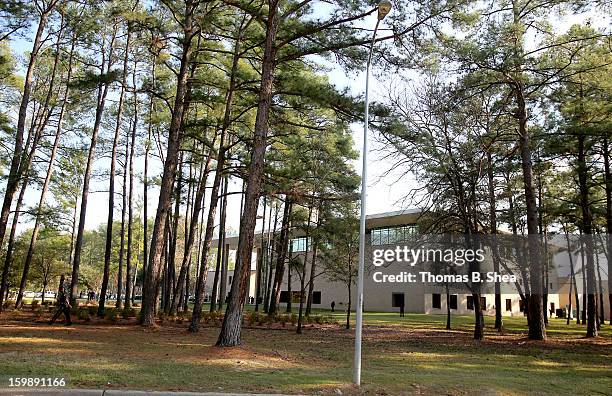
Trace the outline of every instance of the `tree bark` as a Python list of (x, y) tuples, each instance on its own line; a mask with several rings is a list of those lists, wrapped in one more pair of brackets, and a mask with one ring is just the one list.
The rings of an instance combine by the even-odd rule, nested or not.
[(15, 136), (15, 143), (10, 165), (9, 171), (2, 208), (0, 212), (0, 245), (4, 240), (11, 206), (21, 178), (21, 163), (23, 152), (23, 141), (29, 101), (31, 96), (33, 75), (38, 56), (43, 43), (42, 36), (45, 29), (50, 14), (57, 4), (59, 0), (54, 0), (48, 4), (47, 8), (41, 11), (38, 25), (29, 59), (28, 65), (25, 74), (23, 92), (18, 113), (17, 126)]
[[(78, 280), (84, 234), (89, 191), (90, 180), (93, 169), (93, 165), (99, 130), (101, 125), (103, 112), (104, 112), (106, 98), (110, 84), (107, 82), (98, 84), (97, 104), (95, 118), (83, 181), (79, 220), (75, 243), (72, 268), (70, 291), (70, 300), (72, 305), (76, 307), (76, 298), (78, 286)], [(100, 68), (102, 74), (110, 72), (113, 61), (113, 52), (117, 29), (115, 24), (109, 48), (108, 59), (106, 62), (106, 51), (103, 43), (102, 48), (102, 60)]]
[(257, 313), (259, 310), (261, 289), (263, 266), (263, 252), (266, 245), (264, 240), (265, 236), (266, 208), (267, 210), (267, 196), (264, 194), (263, 213), (262, 225), (261, 238), (261, 245), (257, 252), (256, 274), (255, 297), (255, 305), (254, 309)]
[[(516, 116), (518, 123), (519, 146), (520, 150), (523, 181), (525, 195), (528, 239), (529, 263), (531, 268), (530, 285), (530, 292), (528, 300), (529, 339), (536, 340), (546, 340), (546, 332), (544, 319), (541, 261), (541, 255), (539, 241), (537, 208), (534, 189), (530, 131), (526, 128), (528, 121), (524, 87), (524, 78), (523, 67), (524, 59), (523, 42), (524, 38), (521, 29), (516, 29), (514, 61), (514, 80), (512, 84), (517, 107)], [(513, 22), (518, 26), (522, 25), (520, 8), (518, 2), (512, 0)]]
[(259, 92), (259, 101), (255, 124), (255, 132), (248, 171), (248, 182), (244, 199), (244, 209), (241, 219), (238, 246), (233, 280), (228, 304), (221, 331), (217, 342), (217, 346), (235, 346), (241, 343), (240, 333), (242, 321), (242, 315), (245, 299), (247, 282), (250, 274), (250, 266), (258, 204), (263, 182), (264, 160), (267, 143), (268, 121), (273, 94), (273, 86), (276, 52), (275, 44), (279, 21), (278, 8), (278, 0), (268, 0), (268, 14), (266, 24), (266, 34), (262, 62), (261, 86)]
[(276, 249), (277, 253), (273, 287), (269, 305), (268, 314), (271, 316), (275, 316), (278, 312), (278, 308), (280, 300), (280, 296), (282, 281), (284, 273), (287, 250), (289, 239), (290, 220), (292, 207), (292, 201), (290, 197), (286, 197), (284, 206), (282, 223), (279, 238)]
[[(221, 274), (222, 263), (224, 252), (224, 226), (220, 225), (218, 233), (217, 250), (215, 272), (214, 274), (212, 290), (211, 294), (210, 311), (211, 312), (217, 311), (219, 303), (219, 281)], [(225, 189), (222, 179), (220, 188), (222, 193), (221, 202), (225, 199)]]
[(226, 175), (224, 183), (224, 196), (222, 202), (220, 217), (220, 231), (222, 238), (223, 246), (221, 260), (221, 271), (219, 289), (219, 299), (217, 309), (220, 312), (223, 308), (227, 295), (228, 272), (229, 256), (229, 246), (226, 242), (226, 225), (227, 203), (228, 179)]
[[(490, 228), (490, 233), (493, 236), (491, 242), (493, 265), (493, 269), (496, 274), (500, 272), (499, 256), (497, 242), (495, 235), (497, 234), (496, 201), (495, 197), (494, 178), (493, 164), (491, 152), (491, 146), (487, 150), (487, 168), (488, 184)], [(496, 281), (494, 286), (495, 288), (495, 321), (494, 328), (501, 332), (503, 327), (501, 300), (501, 290), (499, 281)], [(448, 327), (450, 330), (450, 318), (449, 316)]]
[[(609, 275), (612, 274), (612, 173), (610, 163), (611, 153), (607, 137), (605, 137), (603, 141), (604, 169), (605, 190), (606, 204), (606, 229), (607, 233), (606, 237), (608, 256), (607, 265), (608, 281), (608, 286), (609, 316), (610, 320), (609, 324), (612, 325), (612, 276)], [(604, 309), (602, 305), (602, 311)]]
[(546, 340), (546, 332), (544, 320), (542, 280), (541, 271), (541, 258), (538, 233), (538, 223), (537, 208), (533, 185), (533, 176), (530, 143), (530, 134), (527, 128), (527, 120), (526, 105), (523, 96), (523, 92), (521, 83), (517, 83), (516, 95), (518, 107), (519, 133), (520, 138), (519, 142), (521, 154), (521, 162), (526, 205), (529, 254), (529, 261), (531, 269), (530, 276), (530, 293), (528, 302), (529, 316), (529, 339), (536, 340)]
[(594, 264), (594, 249), (592, 227), (592, 217), (590, 205), (590, 188), (588, 184), (588, 170), (586, 161), (585, 134), (581, 131), (578, 136), (578, 156), (577, 169), (579, 182), (580, 198), (580, 204), (582, 216), (581, 227), (582, 225), (582, 235), (585, 249), (586, 261), (587, 313), (587, 330), (586, 337), (595, 337), (599, 334), (596, 323), (597, 307), (597, 302), (595, 296), (597, 292), (595, 271)]
[[(310, 249), (309, 243), (310, 237), (310, 219), (311, 221), (313, 207), (309, 205), (309, 210), (307, 223), (306, 234), (306, 248), (304, 256), (304, 260), (300, 280), (300, 301), (298, 315), (298, 320), (297, 333), (300, 334), (302, 333), (302, 323), (303, 311), (305, 299), (305, 283), (307, 263), (308, 253)], [(314, 261), (314, 248), (313, 251), (313, 256), (312, 260)]]
[[(215, 174), (211, 191), (211, 198), (204, 240), (202, 246), (201, 260), (196, 288), (194, 307), (191, 323), (189, 329), (194, 332), (199, 331), (199, 323), (204, 297), (204, 288), (207, 276), (208, 268), (208, 254), (212, 239), (214, 227), (214, 220), (218, 204), (219, 196), (219, 187), (225, 163), (226, 149), (225, 145), (226, 137), (231, 121), (232, 108), (236, 86), (238, 65), (240, 58), (240, 50), (242, 30), (243, 24), (241, 26), (234, 44), (234, 50), (228, 90), (226, 96), (226, 103), (220, 137), (219, 149)], [(219, 272), (216, 270), (215, 278)], [(211, 310), (213, 309), (211, 300)]]
[[(270, 241), (269, 246), (267, 246), (269, 253), (266, 257), (266, 265), (268, 273), (267, 276), (267, 281), (265, 293), (264, 306), (264, 312), (268, 313), (269, 309), (270, 301), (272, 293), (272, 283), (274, 272), (272, 266), (275, 251), (274, 247), (276, 243), (276, 229), (278, 221), (278, 203), (275, 203), (275, 209), (274, 224), (272, 233), (272, 237)], [(268, 232), (270, 231), (270, 227), (268, 227)], [(271, 218), (271, 211), (270, 216)]]
[[(203, 201), (206, 185), (207, 175), (211, 159), (210, 153), (208, 154), (204, 168), (201, 173), (200, 178), (195, 196), (193, 213), (192, 214), (188, 232), (180, 271), (178, 281), (179, 289), (178, 293), (182, 294), (184, 290), (181, 286), (185, 281), (188, 269), (188, 264), (190, 263), (192, 254), (192, 249), (195, 239), (196, 230), (198, 222), (200, 210), (202, 209)], [(178, 305), (174, 300), (171, 309), (171, 313), (176, 312)], [(188, 285), (186, 285), (184, 289), (188, 291)]]
[[(16, 204), (11, 231), (9, 237), (5, 259), (4, 267), (7, 272), (13, 260), (16, 230), (21, 212), (21, 208), (30, 177), (29, 171), (44, 130), (47, 125), (52, 113), (50, 106), (51, 97), (55, 91), (54, 86), (59, 65), (61, 41), (65, 27), (63, 15), (62, 13), (61, 20), (60, 30), (57, 35), (56, 50), (53, 67), (47, 93), (42, 109), (39, 124), (36, 123), (36, 116), (32, 123), (29, 134), (32, 137), (31, 146), (26, 157), (21, 159), (20, 164), (20, 174), (23, 178), (21, 190)], [(62, 113), (58, 121), (58, 125), (51, 154), (47, 173), (39, 201), (35, 222), (30, 244), (22, 273), (19, 292), (17, 297), (16, 306), (17, 309), (21, 308), (29, 270), (33, 257), (34, 248), (40, 227), (40, 214), (52, 172), (54, 160), (58, 145), (61, 128), (61, 122), (65, 105), (65, 97), (62, 107)], [(2, 298), (3, 292), (0, 292), (0, 311), (1, 313), (3, 303)], [(70, 59), (70, 66), (72, 61), (72, 53), (74, 49), (74, 40), (73, 38)], [(2, 287), (5, 283), (5, 275), (3, 271)], [(67, 95), (68, 89), (67, 86), (65, 95)]]
[(157, 210), (151, 240), (149, 263), (143, 296), (143, 301), (140, 321), (142, 325), (151, 326), (155, 324), (156, 296), (159, 285), (159, 275), (161, 267), (163, 248), (164, 230), (168, 214), (171, 209), (172, 199), (171, 199), (180, 146), (182, 118), (188, 79), (188, 72), (192, 56), (192, 40), (195, 35), (193, 15), (198, 4), (192, 0), (185, 0), (185, 15), (183, 25), (182, 50), (179, 73), (178, 72), (175, 98), (169, 130), (167, 151), (161, 183)]
[(351, 304), (352, 292), (351, 294), (352, 277), (350, 274), (352, 274), (352, 268), (351, 263), (349, 258), (349, 276), (349, 277), (347, 285), (348, 299), (347, 303), (346, 322), (346, 326), (345, 326), (347, 330), (350, 329), (350, 322)]
[(99, 317), (104, 317), (107, 291), (110, 274), (110, 265), (112, 250), (114, 210), (115, 181), (117, 154), (117, 149), (120, 137), (121, 123), (123, 112), (123, 108), (128, 69), (128, 57), (130, 49), (131, 32), (129, 28), (127, 34), (125, 51), (123, 61), (122, 80), (119, 95), (117, 114), (115, 125), (114, 137), (112, 146), (109, 179), (108, 209), (104, 261), (104, 265), (99, 302), (97, 313)]
[(131, 260), (132, 258), (133, 232), (133, 226), (134, 210), (133, 206), (134, 184), (134, 167), (133, 163), (135, 147), (138, 122), (138, 102), (136, 74), (137, 68), (137, 62), (134, 62), (133, 85), (133, 113), (133, 121), (131, 133), (131, 138), (128, 163), (129, 171), (128, 211), (128, 225), (126, 269), (126, 295), (124, 305), (126, 309), (130, 309), (132, 304), (133, 296), (133, 290), (132, 285), (133, 273)]
[[(123, 306), (122, 300), (123, 288), (123, 264), (126, 251), (125, 246), (127, 201), (128, 200), (127, 193), (127, 182), (128, 184), (127, 174), (129, 150), (129, 137), (126, 133), (126, 143), (124, 161), (122, 195), (121, 225), (120, 234), (120, 239), (119, 258), (117, 280), (117, 289), (116, 308), (120, 310)], [(127, 283), (129, 283), (129, 277), (126, 277), (126, 291), (127, 289)]]

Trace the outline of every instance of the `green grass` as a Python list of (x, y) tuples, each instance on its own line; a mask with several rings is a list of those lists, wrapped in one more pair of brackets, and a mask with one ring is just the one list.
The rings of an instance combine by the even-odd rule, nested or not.
[[(352, 387), (353, 332), (336, 326), (310, 327), (299, 337), (291, 327), (270, 329), (243, 329), (244, 347), (223, 350), (214, 346), (219, 328), (204, 328), (197, 334), (187, 333), (186, 324), (166, 324), (155, 330), (146, 330), (134, 325), (78, 324), (72, 327), (52, 326), (33, 322), (31, 317), (0, 316), (0, 373), (6, 376), (67, 376), (71, 387), (94, 388), (103, 387), (141, 389), (241, 392), (332, 393), (339, 388), (343, 393), (390, 394), (563, 394), (586, 395), (609, 394), (612, 387), (612, 332), (608, 324), (602, 328), (601, 336), (596, 341), (583, 339), (584, 327), (553, 318), (548, 328), (549, 341), (542, 343), (526, 341), (525, 318), (504, 318), (506, 333), (501, 335), (487, 327), (485, 341), (478, 342), (471, 340), (472, 318), (467, 316), (453, 317), (453, 331), (444, 331), (445, 316), (408, 314), (403, 318), (389, 313), (365, 313), (362, 389)], [(337, 311), (334, 315), (343, 323), (344, 314)], [(492, 324), (492, 318), (486, 318), (487, 325)]]

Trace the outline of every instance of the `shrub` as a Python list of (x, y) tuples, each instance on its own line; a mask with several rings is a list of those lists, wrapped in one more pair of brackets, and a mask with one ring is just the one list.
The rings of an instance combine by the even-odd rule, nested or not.
[(42, 318), (44, 313), (44, 309), (41, 307), (37, 307), (34, 311), (35, 314), (38, 319)]
[(280, 322), (283, 327), (285, 327), (287, 322), (290, 320), (290, 316), (286, 314), (283, 314), (278, 316), (278, 322)]
[(97, 314), (97, 306), (88, 306), (87, 309), (90, 316), (93, 316)]
[(125, 319), (127, 319), (131, 317), (135, 317), (136, 316), (136, 312), (134, 308), (124, 308), (121, 313), (122, 317)]
[(220, 325), (222, 322), (224, 317), (224, 313), (220, 311), (216, 311), (211, 313), (211, 321), (216, 325)]
[(37, 300), (33, 300), (31, 303), (31, 307), (34, 311), (39, 305), (39, 301)]
[(167, 318), (166, 314), (163, 312), (159, 312), (158, 314), (158, 318), (161, 324), (162, 323), (167, 319)]
[(261, 322), (262, 319), (261, 318), (262, 315), (258, 312), (253, 311), (251, 312), (247, 312), (245, 316), (246, 316), (246, 319), (249, 326), (252, 326), (256, 324)]
[(291, 324), (295, 326), (296, 325), (298, 321), (298, 317), (295, 313), (291, 314), (290, 320)]
[(91, 320), (91, 316), (89, 310), (87, 309), (80, 309), (78, 313), (78, 319), (88, 322)]
[(118, 314), (116, 309), (112, 308), (107, 308), (105, 311), (105, 319), (110, 322), (112, 323), (116, 323), (118, 320)]

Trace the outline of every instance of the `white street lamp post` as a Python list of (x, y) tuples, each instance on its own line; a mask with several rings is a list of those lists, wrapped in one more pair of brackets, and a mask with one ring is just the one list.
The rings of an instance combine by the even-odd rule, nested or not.
[(364, 267), (365, 265), (365, 243), (366, 201), (367, 171), (368, 141), (369, 96), (368, 95), (371, 60), (377, 32), (380, 21), (388, 14), (391, 9), (392, 5), (389, 0), (381, 0), (378, 6), (378, 13), (376, 25), (374, 30), (367, 61), (366, 74), (365, 99), (364, 133), (363, 138), (362, 161), (361, 196), (360, 219), (359, 242), (359, 260), (357, 286), (356, 328), (355, 331), (355, 346), (354, 365), (353, 380), (356, 385), (360, 385), (361, 379), (361, 358), (363, 299)]

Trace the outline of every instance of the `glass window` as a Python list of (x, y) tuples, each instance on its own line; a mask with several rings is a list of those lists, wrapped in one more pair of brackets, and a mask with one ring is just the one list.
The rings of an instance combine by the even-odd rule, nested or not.
[(469, 310), (473, 310), (474, 308), (474, 303), (473, 296), (467, 296), (467, 309)]
[(441, 309), (441, 295), (439, 294), (432, 294), (432, 307), (435, 309)]
[(417, 225), (407, 225), (405, 226), (401, 226), (385, 228), (380, 228), (371, 230), (371, 245), (383, 245), (400, 243), (408, 240), (410, 236), (417, 233)]
[(292, 252), (306, 252), (308, 247), (308, 251), (312, 250), (311, 249), (311, 238), (308, 238), (308, 242), (306, 237), (299, 237), (301, 238), (296, 238), (291, 240), (292, 245)]
[(392, 307), (400, 307), (404, 306), (404, 293), (392, 293)]
[(457, 309), (458, 304), (457, 303), (457, 295), (450, 295), (450, 309)]

